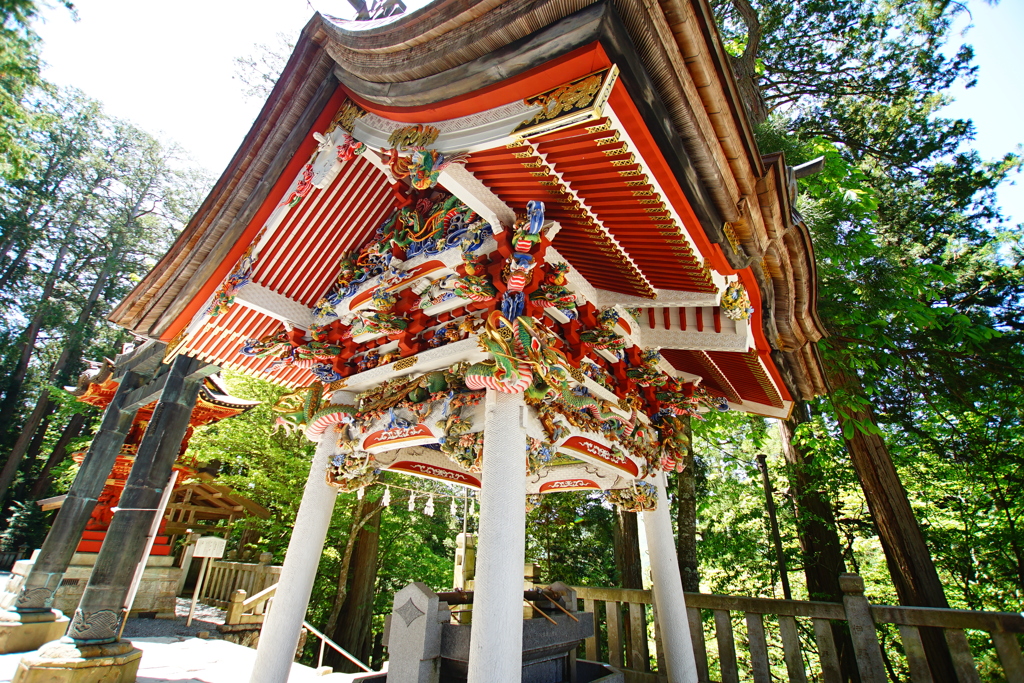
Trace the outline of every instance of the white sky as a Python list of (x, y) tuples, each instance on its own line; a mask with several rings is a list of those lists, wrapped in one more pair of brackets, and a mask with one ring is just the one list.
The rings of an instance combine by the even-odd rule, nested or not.
[[(50, 8), (37, 28), (44, 41), (43, 59), (48, 63), (45, 78), (60, 85), (73, 85), (103, 103), (108, 113), (129, 120), (166, 140), (175, 141), (215, 176), (226, 166), (258, 112), (261, 103), (244, 99), (240, 82), (234, 79), (234, 58), (253, 53), (256, 43), (276, 44), (278, 32), (294, 39), (316, 10), (349, 18), (354, 13), (346, 0), (260, 0), (177, 0), (171, 3), (152, 0), (74, 0), (80, 19), (76, 23), (62, 7)], [(999, 156), (1024, 144), (1024, 130), (1020, 112), (1024, 111), (1024, 89), (1019, 69), (1024, 62), (1024, 1), (1006, 0), (994, 7), (972, 2), (973, 24), (966, 40), (974, 44), (980, 71), (978, 87), (956, 93), (957, 101), (942, 114), (974, 119), (977, 129), (976, 147), (987, 159)], [(1024, 185), (1003, 188), (999, 199), (1010, 216), (1024, 222)], [(425, 0), (408, 3), (419, 7)]]

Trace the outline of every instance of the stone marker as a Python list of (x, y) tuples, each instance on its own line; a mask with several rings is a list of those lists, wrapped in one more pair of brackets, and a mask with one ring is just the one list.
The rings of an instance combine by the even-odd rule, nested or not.
[(388, 638), (389, 664), (388, 675), (389, 683), (438, 683), (440, 670), (441, 624), (438, 620), (439, 597), (422, 582), (414, 582), (395, 594)]

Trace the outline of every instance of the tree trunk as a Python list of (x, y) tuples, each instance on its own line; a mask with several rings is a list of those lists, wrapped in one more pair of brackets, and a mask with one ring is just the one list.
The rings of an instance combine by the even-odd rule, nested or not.
[[(358, 534), (352, 558), (351, 579), (346, 597), (333, 631), (327, 633), (332, 640), (355, 657), (364, 662), (369, 661), (372, 645), (372, 622), (379, 553), (379, 528), (383, 508), (377, 504)], [(337, 671), (355, 673), (361, 670), (341, 655), (333, 651), (327, 662)]]
[(353, 507), (352, 520), (345, 549), (342, 556), (336, 592), (330, 614), (323, 630), (328, 634), (334, 631), (342, 608), (347, 597), (352, 555), (359, 532), (381, 506), (380, 499), (370, 502), (365, 496), (361, 499), (357, 500)]
[(22, 431), (15, 443), (0, 474), (0, 509), (1, 509), (35, 433), (49, 406), (49, 388), (43, 387), (35, 407), (23, 426)]
[[(941, 608), (949, 608), (942, 585), (906, 493), (884, 441), (878, 433), (864, 433), (878, 430), (876, 417), (870, 404), (866, 400), (858, 379), (833, 365), (828, 370), (834, 396), (850, 398), (849, 405), (838, 405), (836, 413), (852, 463), (859, 479), (882, 545), (893, 582), (902, 605)], [(934, 628), (920, 628), (935, 683), (955, 683), (956, 679), (950, 654), (942, 630)]]
[(686, 448), (682, 453), (682, 471), (675, 474), (676, 488), (677, 556), (683, 588), (685, 592), (699, 592), (699, 569), (697, 555), (696, 478), (696, 463), (692, 445), (692, 433), (691, 418), (687, 416), (679, 418), (686, 432)]
[(0, 292), (3, 292), (24, 263), (30, 250), (29, 246), (25, 245), (12, 261), (5, 271), (2, 277), (0, 277)]
[(120, 234), (114, 239), (109, 252), (89, 294), (79, 314), (71, 334), (51, 372), (52, 380), (71, 381), (71, 377), (66, 374), (64, 369), (72, 369), (71, 361), (76, 360), (81, 353), (82, 343), (98, 300), (110, 277), (121, 254), (123, 240)]
[(615, 507), (616, 515), (614, 533), (614, 551), (616, 567), (619, 574), (621, 588), (636, 589), (643, 589), (641, 557), (640, 553), (637, 514), (633, 512), (627, 512)]
[(24, 341), (18, 363), (6, 386), (3, 400), (0, 404), (0, 415), (11, 416), (17, 414), (17, 407), (28, 371), (29, 364), (35, 349), (35, 345), (43, 320), (47, 305), (59, 277), (64, 259), (68, 251), (67, 246), (61, 246), (48, 274), (33, 316), (23, 335)]
[(846, 572), (841, 543), (831, 503), (820, 485), (820, 474), (815, 466), (813, 454), (803, 452), (794, 442), (794, 435), (798, 426), (808, 421), (806, 404), (798, 401), (789, 420), (779, 422), (783, 451), (788, 466), (790, 486), (793, 492), (798, 534), (806, 579), (809, 599), (842, 602), (842, 592), (839, 585), (839, 575)]
[(27, 465), (30, 469), (38, 456), (46, 436), (46, 433), (51, 422), (52, 415), (56, 408), (56, 404), (52, 401), (48, 401), (42, 420), (35, 433), (26, 454)]
[(49, 475), (53, 468), (63, 461), (67, 454), (67, 448), (71, 440), (77, 438), (82, 432), (86, 422), (86, 416), (82, 413), (75, 413), (69, 421), (55, 445), (49, 457), (37, 476), (28, 496), (30, 500), (38, 500), (46, 491), (54, 479)]
[[(809, 421), (809, 413), (807, 404), (798, 400), (789, 419), (779, 422), (783, 453), (788, 466), (790, 487), (793, 493), (796, 523), (809, 599), (823, 601), (842, 603), (843, 594), (839, 584), (839, 575), (846, 572), (841, 543), (831, 502), (822, 488), (820, 470), (815, 466), (813, 454), (804, 451), (795, 444), (794, 437), (798, 426)], [(833, 637), (838, 651), (844, 681), (860, 682), (856, 663), (852, 640), (846, 626), (833, 621), (832, 626)]]
[(765, 121), (769, 115), (759, 85), (759, 76), (757, 72), (757, 54), (762, 36), (762, 30), (757, 12), (748, 0), (732, 0), (732, 4), (739, 14), (747, 29), (747, 41), (742, 55), (730, 59), (740, 96), (750, 120), (755, 126)]
[[(64, 370), (69, 367), (69, 362), (79, 354), (84, 331), (88, 323), (100, 295), (114, 268), (122, 246), (122, 238), (119, 234), (115, 239), (86, 301), (79, 313), (73, 333), (50, 371), (48, 381), (52, 383), (56, 378), (67, 379)], [(26, 434), (34, 432), (42, 418), (41, 406), (49, 402), (49, 389), (44, 387), (40, 393), (39, 402), (22, 429), (22, 433), (16, 442), (0, 475), (0, 505), (5, 500), (10, 485), (24, 457), (28, 444)], [(30, 356), (30, 348), (26, 347), (29, 353), (22, 356), (27, 369), (27, 361)], [(32, 345), (38, 332), (38, 325), (32, 335)], [(60, 268), (58, 262), (53, 272)], [(66, 252), (66, 247), (62, 247), (62, 254)], [(4, 403), (9, 398), (5, 396)], [(46, 298), (50, 295), (47, 291)]]

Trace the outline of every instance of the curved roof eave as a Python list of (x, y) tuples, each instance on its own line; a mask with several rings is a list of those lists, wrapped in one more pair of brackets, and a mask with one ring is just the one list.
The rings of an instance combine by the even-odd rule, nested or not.
[[(470, 82), (509, 76), (515, 68), (497, 63), (504, 49), (519, 41), (532, 50), (535, 58), (563, 49), (566, 38), (558, 33), (587, 22), (607, 23), (610, 9), (623, 19), (633, 57), (640, 62), (658, 99), (663, 103), (666, 124), (672, 128), (707, 195), (711, 210), (702, 222), (710, 240), (719, 246), (733, 269), (763, 263), (768, 245), (762, 234), (788, 232), (794, 227), (789, 211), (787, 180), (778, 178), (774, 192), (785, 211), (762, 213), (760, 191), (767, 171), (758, 152), (706, 0), (667, 0), (655, 6), (635, 0), (477, 0), (441, 0), (405, 16), (360, 26), (316, 14), (305, 27), (284, 72), (239, 149), (210, 194), (167, 255), (112, 314), (109, 319), (144, 336), (161, 336), (180, 312), (186, 299), (207, 281), (306, 134), (313, 119), (340, 80), (366, 98), (386, 100), (401, 95), (405, 81), (463, 73)], [(775, 314), (764, 326), (780, 352), (791, 354), (824, 334), (815, 310), (816, 283), (813, 276), (806, 280), (798, 311), (789, 306), (786, 321), (775, 320), (779, 312), (771, 279), (762, 272), (757, 281), (764, 299), (771, 302)], [(804, 272), (815, 273), (808, 237), (805, 249), (785, 253)], [(821, 383), (801, 381), (794, 395), (817, 393)], [(563, 21), (568, 21), (531, 45), (530, 36)], [(779, 334), (780, 327), (803, 330), (801, 335)], [(727, 229), (740, 239), (728, 239)]]

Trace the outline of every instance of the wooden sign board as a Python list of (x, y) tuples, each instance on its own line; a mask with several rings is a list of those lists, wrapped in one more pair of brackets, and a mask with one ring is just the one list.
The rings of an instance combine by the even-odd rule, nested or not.
[(198, 539), (193, 553), (193, 557), (198, 557), (221, 558), (224, 556), (226, 543), (226, 539), (212, 536), (205, 536)]

